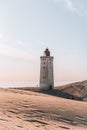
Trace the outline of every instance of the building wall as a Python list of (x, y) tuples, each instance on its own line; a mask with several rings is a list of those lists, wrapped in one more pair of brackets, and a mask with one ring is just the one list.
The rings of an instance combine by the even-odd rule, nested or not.
[(41, 61), (40, 65), (41, 63), (40, 68), (40, 89), (47, 90), (51, 88), (53, 89), (54, 85), (54, 81), (53, 70), (53, 57), (51, 56), (47, 57), (49, 56), (42, 56), (41, 58), (40, 56)]

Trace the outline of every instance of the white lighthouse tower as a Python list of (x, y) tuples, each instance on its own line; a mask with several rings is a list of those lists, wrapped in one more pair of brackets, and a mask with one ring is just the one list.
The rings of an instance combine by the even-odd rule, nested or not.
[(46, 49), (44, 52), (44, 56), (41, 56), (40, 58), (41, 62), (40, 71), (40, 89), (43, 90), (47, 90), (55, 88), (54, 87), (54, 82), (53, 69), (53, 58), (54, 60), (53, 56), (50, 56), (50, 52), (49, 49)]

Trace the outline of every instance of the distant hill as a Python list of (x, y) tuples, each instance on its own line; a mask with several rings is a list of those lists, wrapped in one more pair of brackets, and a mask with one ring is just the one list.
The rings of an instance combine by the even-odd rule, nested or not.
[(65, 85), (61, 86), (55, 87), (55, 90), (59, 92), (57, 93), (60, 93), (60, 96), (67, 98), (79, 100), (87, 101), (87, 80), (84, 80), (86, 81), (72, 83), (70, 84)]

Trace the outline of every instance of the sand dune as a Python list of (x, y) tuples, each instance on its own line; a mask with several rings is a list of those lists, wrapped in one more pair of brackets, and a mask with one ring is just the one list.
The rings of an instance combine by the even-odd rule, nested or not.
[(23, 90), (11, 89), (0, 89), (0, 130), (87, 130), (87, 103), (85, 102), (76, 101), (67, 99), (65, 99), (58, 97), (40, 93), (36, 92), (27, 91)]
[(65, 85), (59, 87), (59, 86), (55, 88), (57, 90), (61, 92), (61, 93), (66, 95), (66, 97), (78, 100), (87, 101), (87, 80), (85, 80), (85, 81), (73, 83)]

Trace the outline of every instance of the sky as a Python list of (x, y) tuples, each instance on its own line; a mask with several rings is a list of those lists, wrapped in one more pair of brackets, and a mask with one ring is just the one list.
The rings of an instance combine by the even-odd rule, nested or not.
[(0, 81), (39, 81), (40, 69), (40, 56), (44, 55), (43, 54), (43, 51), (48, 47), (51, 52), (51, 55), (54, 56), (54, 74), (55, 82), (71, 82), (75, 81), (86, 80), (87, 78), (87, 0), (0, 0)]

